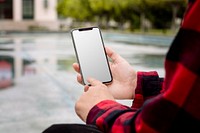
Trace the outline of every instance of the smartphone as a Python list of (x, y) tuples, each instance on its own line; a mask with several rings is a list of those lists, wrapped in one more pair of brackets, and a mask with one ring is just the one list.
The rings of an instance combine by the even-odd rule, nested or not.
[(112, 82), (112, 76), (108, 61), (108, 59), (105, 51), (105, 47), (103, 41), (101, 32), (99, 28), (97, 27), (89, 27), (85, 28), (73, 29), (71, 32), (71, 34), (76, 55), (78, 63), (79, 63), (81, 75), (82, 75), (83, 83), (84, 84), (90, 85), (87, 81), (87, 80), (89, 77), (94, 78), (102, 82), (103, 83), (107, 83)]

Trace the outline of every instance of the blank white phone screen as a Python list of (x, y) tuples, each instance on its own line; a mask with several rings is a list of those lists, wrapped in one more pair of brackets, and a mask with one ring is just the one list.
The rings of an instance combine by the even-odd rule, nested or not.
[(84, 84), (90, 84), (87, 82), (87, 78), (92, 77), (90, 78), (94, 78), (104, 83), (106, 83), (112, 81), (112, 78), (108, 63), (108, 62), (105, 51), (103, 42), (99, 28), (95, 27), (91, 28), (89, 28), (82, 30), (78, 29), (71, 31), (72, 35), (74, 46), (76, 53), (77, 58), (80, 66), (81, 72), (83, 79)]

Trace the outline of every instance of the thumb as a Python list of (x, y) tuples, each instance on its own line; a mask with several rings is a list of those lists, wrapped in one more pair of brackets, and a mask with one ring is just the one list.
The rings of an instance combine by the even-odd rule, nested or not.
[(125, 60), (122, 58), (122, 57), (109, 47), (107, 47), (109, 46), (105, 47), (107, 55), (111, 58), (114, 63), (119, 63)]

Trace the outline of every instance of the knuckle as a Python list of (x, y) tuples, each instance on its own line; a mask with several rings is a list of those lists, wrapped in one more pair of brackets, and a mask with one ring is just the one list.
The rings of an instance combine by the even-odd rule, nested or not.
[(101, 83), (100, 86), (101, 88), (105, 88), (105, 85)]

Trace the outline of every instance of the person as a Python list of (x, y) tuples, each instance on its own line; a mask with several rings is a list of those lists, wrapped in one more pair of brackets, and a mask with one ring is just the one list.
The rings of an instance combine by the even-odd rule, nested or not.
[[(127, 133), (131, 132), (142, 133), (153, 133), (194, 132), (200, 132), (200, 103), (200, 44), (200, 0), (190, 0), (188, 3), (188, 7), (180, 28), (166, 56), (165, 63), (165, 75), (164, 79), (159, 77), (157, 71), (147, 72), (135, 71), (127, 61), (109, 47), (106, 48), (107, 55), (112, 59), (110, 65), (113, 76), (113, 83), (106, 85), (95, 79), (91, 78), (87, 79), (91, 86), (84, 86), (84, 91), (75, 105), (75, 110), (78, 116), (86, 123), (85, 128), (89, 130), (88, 126), (98, 132)], [(133, 99), (133, 105), (130, 107), (123, 105), (115, 101), (115, 99)], [(82, 83), (82, 79), (80, 73), (80, 69), (78, 64), (74, 62), (73, 67), (78, 74), (77, 79), (78, 83)], [(60, 129), (53, 126), (49, 129)]]

